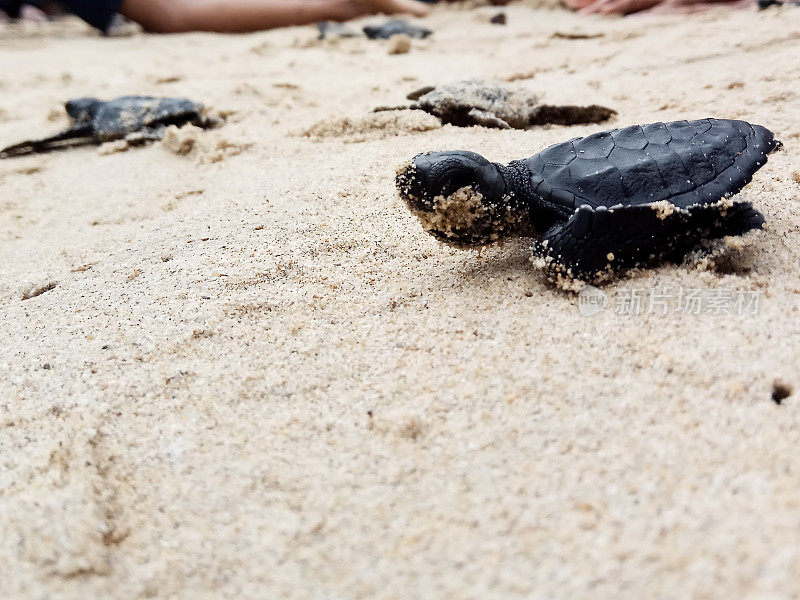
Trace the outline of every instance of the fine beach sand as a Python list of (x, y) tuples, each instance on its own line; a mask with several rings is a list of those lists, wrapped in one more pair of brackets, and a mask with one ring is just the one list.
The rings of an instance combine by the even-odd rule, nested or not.
[[(508, 26), (488, 24), (498, 7), (441, 7), (422, 22), (437, 32), (403, 54), (390, 54), (393, 43), (351, 39), (318, 42), (313, 26), (238, 36), (208, 35), (97, 37), (78, 22), (0, 27), (0, 146), (65, 127), (62, 102), (72, 96), (142, 93), (189, 96), (228, 116), (225, 126), (208, 132), (179, 131), (164, 142), (123, 151), (116, 144), (0, 161), (0, 598), (360, 599), (793, 598), (800, 594), (800, 392), (772, 401), (800, 387), (800, 172), (800, 99), (797, 88), (800, 9), (621, 19), (584, 18), (531, 5), (507, 6)], [(394, 193), (394, 169), (419, 151), (462, 148), (502, 161), (524, 157), (558, 141), (616, 126), (707, 116), (741, 118), (770, 127), (784, 144), (743, 193), (767, 216), (765, 230), (719, 260), (696, 255), (688, 264), (637, 272), (605, 287), (609, 308), (593, 317), (582, 316), (576, 296), (553, 287), (529, 261), (525, 239), (471, 253), (445, 247), (426, 234)], [(424, 85), (477, 77), (538, 91), (548, 103), (606, 104), (620, 113), (608, 124), (512, 131), (453, 128), (419, 112), (370, 114), (371, 107), (403, 103), (405, 94)], [(683, 292), (758, 298), (757, 314), (691, 314), (647, 305), (652, 288), (674, 300)], [(615, 314), (635, 292), (644, 298), (640, 315)]]

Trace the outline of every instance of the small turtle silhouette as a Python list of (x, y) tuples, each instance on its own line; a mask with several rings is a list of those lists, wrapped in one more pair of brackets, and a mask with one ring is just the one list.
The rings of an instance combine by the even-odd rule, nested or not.
[(405, 34), (412, 38), (419, 39), (425, 39), (434, 32), (426, 28), (410, 24), (400, 19), (391, 19), (380, 25), (367, 25), (362, 28), (365, 35), (370, 39), (389, 39), (392, 35)]
[(322, 40), (332, 38), (349, 38), (360, 37), (361, 34), (353, 30), (346, 25), (342, 23), (331, 21), (321, 21), (317, 23), (318, 35), (318, 40)]
[(415, 101), (413, 104), (387, 107), (376, 107), (375, 112), (394, 110), (416, 109), (425, 111), (437, 117), (444, 123), (462, 127), (477, 126), (506, 129), (512, 128), (523, 129), (539, 125), (552, 124), (566, 125), (603, 122), (617, 113), (612, 109), (596, 105), (586, 106), (561, 106), (540, 104), (538, 95), (522, 90), (512, 90), (477, 80), (468, 80), (445, 85), (424, 87), (408, 95), (407, 99)]
[(108, 101), (102, 101), (91, 97), (68, 100), (65, 104), (65, 109), (72, 122), (71, 126), (63, 132), (42, 139), (25, 141), (0, 150), (0, 158), (5, 158), (63, 148), (123, 139), (135, 144), (163, 138), (167, 126), (191, 124), (204, 128), (214, 127), (218, 122), (204, 115), (202, 105), (184, 98), (163, 98), (143, 96), (125, 96)]
[(765, 217), (744, 199), (730, 197), (750, 182), (754, 173), (766, 162), (768, 154), (780, 146), (768, 129), (742, 121), (709, 118), (700, 120), (660, 123), (611, 130), (553, 145), (530, 158), (513, 161), (507, 165), (492, 163), (476, 153), (463, 151), (421, 153), (397, 173), (399, 194), (427, 231), (446, 243), (460, 247), (483, 245), (510, 236), (539, 236), (533, 247), (534, 255), (544, 259), (545, 269), (553, 280), (596, 282), (627, 268), (679, 259), (704, 240), (739, 234), (761, 227)]

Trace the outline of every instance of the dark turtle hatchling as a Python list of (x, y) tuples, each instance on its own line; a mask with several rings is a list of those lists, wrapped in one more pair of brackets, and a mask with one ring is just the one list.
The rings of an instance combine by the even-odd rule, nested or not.
[(425, 39), (434, 32), (426, 28), (410, 24), (400, 19), (391, 19), (380, 25), (368, 25), (363, 27), (364, 34), (370, 39), (389, 39), (392, 35), (405, 34), (412, 38), (419, 39)]
[(163, 138), (167, 126), (192, 124), (204, 128), (215, 126), (216, 121), (204, 115), (202, 105), (184, 98), (164, 98), (141, 96), (126, 96), (108, 101), (102, 101), (95, 98), (82, 98), (70, 100), (65, 103), (65, 109), (73, 124), (68, 129), (56, 135), (36, 140), (25, 141), (0, 150), (0, 158), (47, 151), (55, 149), (125, 139), (135, 144)]
[(742, 121), (709, 118), (700, 120), (660, 123), (610, 130), (552, 146), (530, 158), (513, 161), (507, 165), (492, 163), (476, 153), (463, 151), (421, 153), (397, 173), (397, 185), (401, 196), (429, 233), (444, 242), (460, 247), (484, 245), (509, 236), (538, 236), (533, 247), (534, 255), (543, 259), (548, 272), (553, 279), (599, 281), (613, 272), (666, 260), (678, 260), (704, 240), (739, 235), (762, 226), (765, 217), (744, 199), (730, 197), (750, 182), (754, 173), (766, 162), (768, 154), (780, 146), (768, 129)]
[(565, 105), (561, 106), (541, 104), (537, 95), (524, 90), (511, 90), (481, 81), (470, 80), (432, 87), (425, 87), (406, 96), (413, 104), (389, 107), (377, 107), (376, 112), (391, 110), (416, 109), (425, 111), (437, 117), (444, 123), (462, 127), (477, 126), (506, 129), (512, 128), (521, 129), (547, 124), (566, 125), (603, 122), (617, 113), (612, 109), (596, 105), (584, 106)]
[(351, 38), (360, 37), (361, 34), (353, 30), (346, 25), (345, 24), (333, 21), (321, 21), (317, 23), (318, 35), (318, 40), (321, 40), (333, 38)]

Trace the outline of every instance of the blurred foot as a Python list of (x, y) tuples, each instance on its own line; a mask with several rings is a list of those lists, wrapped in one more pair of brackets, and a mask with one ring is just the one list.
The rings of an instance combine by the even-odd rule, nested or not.
[(644, 10), (642, 14), (693, 14), (702, 12), (719, 7), (732, 8), (747, 8), (756, 6), (756, 0), (665, 0), (649, 10)]
[[(716, 7), (743, 8), (755, 6), (755, 0), (590, 0), (589, 4), (577, 10), (582, 14), (616, 14), (627, 15), (636, 13), (647, 14), (687, 14), (703, 12)], [(565, 0), (569, 2), (583, 2), (587, 0)]]

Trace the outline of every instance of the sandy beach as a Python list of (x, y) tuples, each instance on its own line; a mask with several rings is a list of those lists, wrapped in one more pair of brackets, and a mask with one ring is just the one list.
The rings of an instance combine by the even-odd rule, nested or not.
[[(65, 99), (89, 95), (107, 98), (133, 93), (190, 97), (227, 118), (224, 126), (208, 131), (185, 129), (147, 147), (125, 149), (114, 143), (0, 161), (0, 597), (11, 599), (161, 598), (430, 599), (730, 598), (783, 600), (800, 596), (800, 285), (800, 99), (797, 88), (800, 9), (717, 11), (695, 16), (591, 18), (524, 2), (503, 7), (438, 7), (422, 23), (436, 33), (395, 55), (391, 43), (356, 39), (317, 40), (314, 26), (235, 36), (196, 34), (100, 38), (81, 22), (0, 24), (0, 146), (63, 129)], [(635, 271), (602, 288), (606, 309), (589, 317), (577, 295), (558, 289), (529, 261), (529, 239), (469, 252), (443, 246), (423, 230), (395, 193), (395, 168), (423, 150), (467, 149), (502, 162), (531, 155), (551, 144), (613, 127), (709, 116), (742, 119), (769, 127), (784, 144), (742, 193), (766, 216), (765, 229), (719, 257), (694, 254), (685, 264)], [(474, 77), (538, 92), (548, 103), (603, 104), (619, 112), (609, 123), (522, 131), (445, 126), (421, 111), (371, 114), (374, 106), (400, 104), (415, 88)], [(704, 301), (695, 312), (679, 304), (693, 293)], [(505, 27), (488, 22), (499, 10), (508, 14)]]

